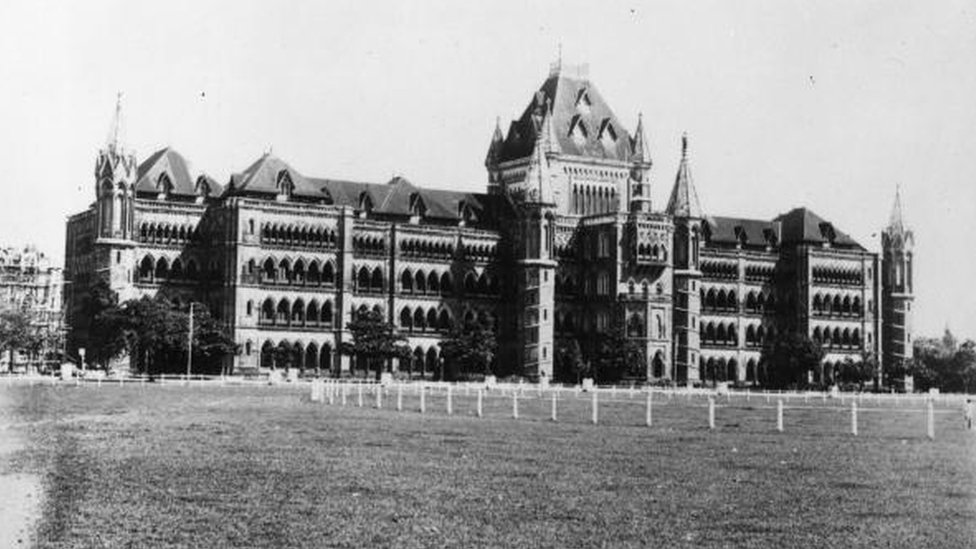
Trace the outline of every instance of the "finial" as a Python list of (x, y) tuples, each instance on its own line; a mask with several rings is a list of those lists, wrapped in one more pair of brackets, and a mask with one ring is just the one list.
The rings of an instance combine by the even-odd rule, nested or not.
[(115, 151), (121, 149), (120, 142), (120, 138), (122, 122), (122, 92), (118, 90), (116, 105), (110, 129), (110, 133), (108, 139), (108, 147), (111, 151)]
[(683, 160), (687, 159), (688, 141), (688, 137), (687, 132), (683, 132), (682, 137), (682, 158)]

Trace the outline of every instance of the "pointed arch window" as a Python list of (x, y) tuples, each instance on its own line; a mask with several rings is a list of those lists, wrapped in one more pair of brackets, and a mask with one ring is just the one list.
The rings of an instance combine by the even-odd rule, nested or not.
[(276, 179), (276, 188), (278, 192), (278, 199), (286, 199), (290, 198), (294, 190), (294, 185), (293, 180), (288, 170), (283, 169), (278, 172)]
[(420, 194), (415, 192), (410, 195), (409, 206), (411, 218), (411, 222), (418, 222), (426, 215), (427, 209), (425, 204)]
[(158, 193), (158, 199), (163, 200), (167, 199), (173, 190), (173, 184), (169, 175), (165, 172), (162, 172), (157, 179), (156, 185)]
[(365, 191), (360, 194), (359, 201), (359, 211), (360, 217), (365, 217), (372, 213), (374, 206), (373, 201), (369, 194)]

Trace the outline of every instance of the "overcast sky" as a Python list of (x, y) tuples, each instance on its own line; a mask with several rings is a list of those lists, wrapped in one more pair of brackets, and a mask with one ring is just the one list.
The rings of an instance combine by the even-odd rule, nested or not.
[(306, 175), (380, 182), (397, 173), (424, 186), (478, 191), (485, 188), (484, 156), (497, 115), (506, 123), (520, 114), (562, 48), (564, 61), (589, 63), (592, 80), (630, 131), (642, 111), (654, 161), (653, 194), (658, 209), (665, 205), (677, 165), (681, 132), (689, 132), (693, 174), (704, 206), (709, 214), (768, 218), (804, 204), (873, 250), (890, 212), (896, 185), (901, 183), (908, 221), (916, 229), (917, 333), (935, 335), (948, 326), (963, 337), (976, 337), (976, 6), (971, 1), (663, 2), (229, 2), (175, 1), (0, 2), (0, 152), (4, 181), (0, 188), (0, 241), (11, 244), (34, 243), (61, 261), (65, 216), (88, 207), (94, 196), (93, 170), (96, 151), (106, 140), (117, 91), (123, 92), (126, 139), (141, 159), (169, 144), (189, 159), (194, 172), (207, 172), (222, 182), (269, 149)]

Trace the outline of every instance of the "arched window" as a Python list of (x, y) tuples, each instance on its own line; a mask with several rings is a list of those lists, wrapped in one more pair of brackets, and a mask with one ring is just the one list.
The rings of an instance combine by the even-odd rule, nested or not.
[(163, 280), (169, 278), (169, 274), (168, 261), (164, 258), (158, 258), (155, 271), (155, 276), (156, 280)]
[(306, 275), (307, 284), (314, 286), (320, 285), (322, 281), (321, 278), (321, 274), (318, 262), (316, 260), (312, 260), (309, 265)]
[(305, 318), (308, 325), (316, 326), (319, 322), (319, 316), (320, 316), (318, 303), (314, 298), (308, 305)]
[(421, 308), (417, 308), (414, 312), (413, 320), (413, 324), (416, 330), (422, 331), (426, 328), (425, 317), (423, 310)]
[(432, 329), (438, 328), (438, 317), (436, 309), (432, 307), (428, 311), (426, 319), (426, 325)]
[(434, 294), (440, 293), (440, 280), (436, 273), (432, 271), (429, 274), (427, 278), (427, 287), (428, 291)]
[(446, 309), (441, 309), (438, 321), (438, 325), (439, 329), (443, 331), (449, 331), (452, 327), (452, 323), (449, 315)]
[(321, 323), (324, 325), (328, 326), (332, 325), (334, 316), (333, 313), (332, 301), (325, 301), (322, 305), (320, 313)]
[(408, 307), (404, 307), (401, 311), (400, 316), (400, 325), (404, 330), (411, 331), (413, 327), (412, 316), (410, 309)]
[(274, 283), (276, 279), (277, 270), (274, 262), (272, 258), (267, 258), (263, 264), (262, 271), (262, 282), (270, 283)]
[(383, 275), (382, 268), (376, 267), (373, 271), (371, 279), (371, 290), (375, 292), (382, 292), (384, 289), (384, 280)]
[(413, 281), (414, 279), (410, 269), (405, 269), (401, 275), (401, 290), (406, 293), (409, 293), (413, 291)]
[(283, 325), (288, 325), (290, 318), (290, 304), (287, 299), (283, 299), (278, 303), (277, 311), (276, 324)]
[(426, 278), (425, 274), (422, 270), (418, 270), (415, 276), (415, 287), (418, 293), (426, 293), (427, 289)]
[(370, 272), (368, 268), (364, 266), (359, 269), (357, 279), (357, 290), (362, 291), (368, 291), (370, 286)]
[(321, 281), (323, 285), (335, 285), (335, 267), (331, 261), (328, 261), (323, 264), (321, 277)]
[(440, 285), (442, 294), (448, 294), (453, 292), (453, 283), (452, 278), (450, 272), (445, 272), (441, 277)]
[(252, 316), (253, 312), (253, 307), (254, 303), (253, 300), (248, 300), (246, 306), (246, 315), (248, 316)]
[(271, 298), (268, 298), (263, 302), (259, 319), (259, 323), (274, 324), (275, 320), (275, 305)]
[(151, 281), (154, 273), (154, 263), (151, 256), (146, 255), (140, 263), (138, 271), (139, 281), (144, 282)]

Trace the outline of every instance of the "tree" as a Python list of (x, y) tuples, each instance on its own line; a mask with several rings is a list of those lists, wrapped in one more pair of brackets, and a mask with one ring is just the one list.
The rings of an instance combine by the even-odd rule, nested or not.
[(761, 362), (765, 366), (767, 383), (776, 387), (783, 387), (805, 385), (807, 381), (808, 372), (815, 371), (820, 367), (824, 354), (822, 347), (811, 339), (805, 334), (794, 332), (783, 332), (777, 337), (767, 342), (762, 351)]
[(29, 316), (25, 311), (15, 308), (5, 308), (0, 311), (0, 352), (8, 350), (10, 358), (9, 369), (12, 370), (14, 366), (14, 351), (21, 349), (27, 344), (31, 336), (32, 329)]
[(598, 382), (616, 382), (626, 375), (641, 377), (647, 373), (643, 369), (643, 354), (636, 341), (628, 337), (622, 323), (614, 323), (607, 332), (598, 335), (595, 357), (595, 375)]
[(557, 340), (556, 355), (555, 354), (556, 377), (563, 380), (569, 380), (575, 383), (579, 383), (583, 377), (588, 377), (591, 373), (590, 364), (584, 360), (579, 342), (576, 338)]
[(848, 356), (841, 365), (840, 370), (840, 381), (849, 384), (856, 384), (859, 390), (863, 391), (865, 383), (874, 379), (877, 367), (877, 361), (874, 357), (873, 353), (867, 352), (861, 355), (857, 361)]
[(89, 287), (88, 292), (82, 304), (81, 318), (89, 319), (88, 328), (88, 338), (85, 343), (86, 349), (86, 359), (105, 368), (110, 360), (119, 356), (126, 349), (127, 345), (125, 334), (125, 320), (118, 301), (117, 293), (113, 291), (107, 281), (98, 280)]
[(453, 327), (447, 338), (439, 342), (446, 370), (445, 378), (451, 380), (455, 379), (457, 373), (491, 375), (492, 362), (497, 352), (497, 342), (494, 331), (480, 323), (471, 321), (465, 323), (463, 327)]
[(375, 368), (376, 372), (376, 380), (380, 379), (384, 363), (389, 363), (393, 358), (404, 359), (409, 358), (410, 352), (407, 342), (406, 337), (399, 333), (395, 326), (385, 320), (379, 311), (365, 311), (356, 315), (352, 321), (347, 324), (347, 328), (352, 334), (352, 342), (344, 341), (339, 348), (343, 354), (354, 357), (361, 356), (367, 360), (367, 370)]

